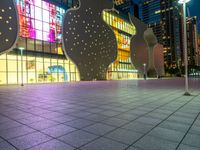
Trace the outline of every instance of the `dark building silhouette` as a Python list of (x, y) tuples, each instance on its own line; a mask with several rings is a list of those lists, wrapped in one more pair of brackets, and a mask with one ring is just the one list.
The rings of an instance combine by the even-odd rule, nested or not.
[(194, 66), (198, 65), (198, 21), (196, 16), (192, 17), (188, 17), (187, 20), (187, 42), (188, 58), (188, 63), (190, 66)]
[(130, 12), (130, 14), (135, 16), (135, 17), (139, 18), (140, 14), (139, 16), (139, 7), (137, 3), (133, 0), (114, 0), (115, 4), (115, 9), (121, 12), (126, 15), (128, 15)]
[(139, 19), (140, 18), (139, 11), (139, 6), (136, 4), (134, 4), (134, 16)]

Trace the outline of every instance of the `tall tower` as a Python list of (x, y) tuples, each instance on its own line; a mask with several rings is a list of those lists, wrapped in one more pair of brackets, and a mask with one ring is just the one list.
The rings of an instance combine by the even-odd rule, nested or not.
[(198, 60), (199, 59), (198, 56), (198, 20), (197, 16), (192, 16), (194, 17), (187, 17), (187, 42), (188, 58), (188, 65), (191, 66), (199, 65)]
[(179, 3), (178, 5), (178, 0), (160, 0), (161, 11), (161, 15), (162, 37), (162, 43), (164, 47), (164, 55), (166, 63), (166, 67), (174, 67), (178, 65), (177, 62), (179, 62), (182, 58), (182, 53), (183, 45), (181, 44), (182, 42), (182, 24), (181, 11), (181, 7)]
[(182, 51), (183, 47), (181, 43), (182, 43), (182, 28), (181, 21), (182, 23), (181, 12), (181, 7), (178, 3), (178, 0), (144, 0), (142, 4), (143, 17), (142, 18), (143, 21), (148, 24), (148, 26), (153, 28), (154, 32), (157, 37), (159, 43), (163, 44), (164, 48), (164, 53), (165, 65), (165, 69), (178, 66), (179, 63), (176, 63), (182, 60)]

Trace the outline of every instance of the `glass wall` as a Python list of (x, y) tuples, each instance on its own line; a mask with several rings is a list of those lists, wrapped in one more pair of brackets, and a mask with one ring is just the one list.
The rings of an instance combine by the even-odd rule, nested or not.
[(20, 37), (28, 38), (31, 39), (35, 39), (50, 42), (61, 42), (61, 26), (65, 10), (61, 8), (49, 3), (42, 0), (16, 0), (19, 14), (20, 32)]
[[(63, 17), (66, 10), (49, 3), (45, 0), (16, 0), (18, 10), (19, 14), (20, 28), (20, 37), (17, 42), (16, 47), (10, 52), (6, 54), (0, 55), (0, 84), (21, 84), (23, 79), (23, 83), (31, 84), (34, 83), (44, 83), (63, 82), (80, 81), (79, 73), (75, 65), (64, 56), (61, 42), (62, 36), (61, 26)], [(113, 27), (118, 43), (118, 57), (116, 61), (109, 68), (107, 76), (108, 79), (132, 79), (137, 77), (136, 71), (132, 65), (130, 59), (130, 41), (131, 37), (135, 34), (135, 27), (128, 22), (121, 18), (111, 14), (107, 12), (103, 12), (103, 18), (109, 25)], [(23, 55), (21, 55), (21, 50), (19, 49), (23, 49)]]
[[(61, 32), (62, 26), (61, 28), (63, 18), (65, 11), (64, 9), (42, 0), (16, 0), (19, 15), (20, 31), (20, 37), (17, 42), (16, 47), (10, 52), (6, 54), (0, 56), (0, 84), (21, 84), (21, 82), (30, 84), (35, 83), (41, 83), (62, 82), (79, 81), (79, 75), (78, 71), (76, 67), (73, 63), (66, 59), (63, 53), (61, 40), (62, 38)], [(23, 53), (21, 56), (21, 50), (19, 49), (23, 49)]]
[(137, 70), (134, 69), (134, 67), (131, 62), (130, 55), (130, 44), (131, 38), (134, 34), (135, 36), (135, 27), (129, 22), (124, 19), (123, 19), (116, 15), (109, 12), (104, 11), (103, 13), (103, 17), (104, 21), (110, 25), (113, 29), (118, 43), (118, 56), (116, 61), (110, 66), (108, 70), (107, 77), (109, 80), (113, 80), (132, 79), (137, 78)]
[(135, 27), (131, 24), (130, 23), (130, 22), (125, 20), (114, 14), (113, 14), (110, 12), (103, 11), (103, 18), (106, 22), (108, 24), (114, 28), (115, 28), (131, 35), (134, 35), (135, 33)]
[(21, 84), (22, 82), (22, 74), (23, 76), (23, 83), (45, 83), (60, 82), (64, 82), (79, 81), (79, 74), (77, 68), (76, 70), (76, 66), (69, 61), (64, 58), (55, 58), (47, 56), (31, 56), (31, 54), (23, 54), (22, 58), (21, 55), (20, 51), (13, 51), (13, 52), (6, 54), (0, 55), (0, 84)]

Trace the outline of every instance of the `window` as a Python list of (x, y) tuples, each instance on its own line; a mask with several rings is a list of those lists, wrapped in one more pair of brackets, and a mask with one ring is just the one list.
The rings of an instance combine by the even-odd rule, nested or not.
[(17, 0), (17, 5), (19, 14), (20, 28), (20, 36), (22, 37), (40, 40), (51, 42), (61, 41), (61, 25), (65, 11), (65, 10), (54, 5), (41, 0)]

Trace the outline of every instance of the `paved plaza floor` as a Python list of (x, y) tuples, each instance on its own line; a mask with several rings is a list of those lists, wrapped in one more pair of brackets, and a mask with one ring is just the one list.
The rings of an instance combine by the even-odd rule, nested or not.
[(158, 80), (149, 80), (145, 81), (141, 80), (121, 81), (102, 81), (53, 84), (49, 84), (17, 86), (0, 86), (0, 150), (22, 150), (26, 149), (35, 150), (71, 150), (75, 149), (80, 150), (170, 150), (200, 150), (200, 79), (190, 79), (190, 91), (193, 96), (183, 96), (184, 90), (184, 80), (180, 79), (160, 79)]

